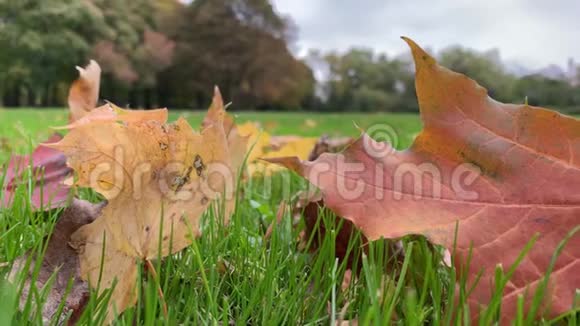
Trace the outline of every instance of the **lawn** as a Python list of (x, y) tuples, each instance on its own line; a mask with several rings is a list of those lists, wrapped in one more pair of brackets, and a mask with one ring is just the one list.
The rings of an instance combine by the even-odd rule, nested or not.
[[(140, 273), (139, 300), (137, 306), (128, 310), (115, 322), (119, 325), (135, 325), (258, 324), (277, 325), (286, 324), (333, 325), (341, 319), (355, 321), (363, 325), (384, 325), (390, 323), (408, 325), (466, 324), (471, 317), (464, 296), (457, 302), (453, 299), (456, 292), (466, 294), (465, 282), (454, 283), (457, 271), (441, 262), (442, 250), (431, 245), (421, 237), (405, 237), (400, 244), (405, 256), (398, 260), (389, 243), (380, 240), (364, 246), (368, 251), (363, 255), (360, 233), (353, 233), (348, 249), (357, 267), (351, 278), (347, 277), (347, 260), (339, 261), (335, 259), (337, 231), (332, 213), (323, 210), (319, 223), (329, 229), (318, 242), (318, 249), (313, 253), (307, 249), (314, 239), (307, 239), (306, 248), (300, 242), (299, 235), (303, 225), (293, 226), (288, 215), (276, 226), (270, 238), (265, 238), (265, 232), (274, 219), (281, 199), (292, 200), (292, 194), (306, 187), (306, 183), (298, 177), (291, 178), (290, 191), (283, 191), (281, 182), (275, 174), (269, 194), (260, 185), (266, 180), (258, 180), (244, 186), (239, 196), (239, 204), (229, 226), (223, 227), (211, 213), (204, 220), (204, 235), (182, 252), (155, 262), (159, 277), (155, 278), (144, 272)], [(0, 209), (0, 299), (0, 324), (43, 324), (41, 316), (34, 313), (43, 303), (43, 289), (34, 289), (22, 312), (17, 312), (19, 287), (3, 281), (15, 259), (30, 250), (41, 254), (44, 237), (50, 232), (61, 210), (55, 210), (43, 213), (31, 213), (25, 193), (21, 191), (18, 205)], [(360, 132), (358, 128), (372, 130), (393, 130), (398, 149), (407, 147), (422, 126), (417, 115), (369, 114), (267, 113), (236, 113), (236, 122), (257, 121), (273, 135), (336, 136), (357, 136)], [(0, 159), (6, 160), (11, 152), (25, 152), (52, 133), (47, 127), (66, 124), (66, 110), (27, 110), (0, 110)], [(79, 324), (98, 324), (107, 303), (107, 296), (98, 297), (92, 294)], [(497, 318), (500, 306), (479, 313), (480, 323), (488, 326)], [(540, 324), (560, 323), (577, 326), (578, 318), (574, 313), (554, 321), (539, 321)], [(201, 122), (203, 112), (172, 113), (172, 120), (182, 113), (194, 126)], [(80, 196), (96, 202), (97, 196), (88, 191), (81, 191)], [(516, 325), (525, 325), (527, 316), (520, 312), (516, 318)], [(162, 311), (164, 302), (168, 308), (166, 316)], [(503, 280), (503, 273), (498, 270), (498, 280)], [(158, 295), (158, 287), (162, 288), (163, 298)]]
[[(267, 112), (263, 113), (251, 112), (233, 112), (237, 122), (255, 121), (260, 122), (264, 130), (274, 135), (286, 135), (319, 136), (326, 134), (330, 136), (356, 136), (360, 134), (359, 128), (366, 129), (374, 125), (380, 125), (387, 124), (395, 130), (399, 139), (398, 147), (407, 147), (412, 141), (413, 135), (421, 130), (421, 125), (417, 114), (399, 114), (377, 113), (366, 114), (354, 113), (279, 113)], [(40, 140), (47, 137), (51, 132), (49, 127), (66, 125), (68, 112), (63, 109), (24, 109), (12, 110), (0, 108), (0, 137), (7, 137), (12, 141), (16, 140), (21, 145), (25, 144), (24, 139)], [(206, 112), (201, 111), (173, 111), (170, 115), (170, 120), (174, 120), (180, 116), (185, 117), (194, 126), (199, 126)]]

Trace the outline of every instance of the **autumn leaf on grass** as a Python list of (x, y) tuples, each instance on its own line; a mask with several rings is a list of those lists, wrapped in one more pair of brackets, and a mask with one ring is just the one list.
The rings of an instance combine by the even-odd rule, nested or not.
[[(467, 288), (475, 281), (477, 273), (482, 270), (482, 277), (468, 299), (472, 307), (472, 317), (476, 317), (482, 305), (487, 305), (492, 294), (495, 268), (500, 264), (506, 272), (535, 233), (539, 234), (537, 241), (515, 272), (503, 291), (501, 314), (502, 324), (514, 318), (518, 297), (524, 296), (527, 312), (533, 293), (542, 280), (557, 246), (580, 221), (580, 121), (543, 108), (499, 103), (488, 97), (486, 90), (467, 77), (444, 68), (412, 41), (405, 39), (411, 48), (416, 66), (416, 89), (424, 128), (409, 150), (397, 151), (384, 143), (377, 143), (365, 134), (341, 154), (324, 154), (314, 162), (302, 162), (294, 158), (272, 160), (295, 170), (321, 189), (325, 204), (337, 214), (353, 222), (369, 239), (396, 238), (411, 234), (420, 234), (452, 251), (455, 231), (458, 223), (456, 266), (461, 267), (465, 263), (469, 248), (473, 249)], [(571, 309), (580, 281), (580, 235), (575, 234), (555, 263), (540, 314), (554, 316)]]
[[(98, 287), (101, 292), (117, 282), (112, 294), (112, 306), (107, 317), (110, 322), (115, 313), (119, 314), (136, 302), (137, 261), (145, 262), (177, 252), (191, 244), (193, 237), (199, 235), (200, 217), (218, 197), (224, 205), (217, 208), (220, 212), (215, 216), (222, 216), (226, 224), (235, 202), (234, 195), (237, 172), (242, 160), (236, 156), (245, 154), (245, 145), (242, 138), (236, 135), (235, 126), (229, 126), (230, 131), (226, 138), (225, 126), (226, 117), (219, 91), (216, 90), (213, 101), (214, 113), (200, 132), (195, 132), (183, 118), (171, 124), (155, 119), (149, 119), (148, 111), (117, 111), (117, 120), (91, 120), (92, 111), (86, 117), (86, 123), (72, 125), (71, 130), (63, 140), (50, 146), (64, 152), (77, 176), (77, 185), (92, 188), (104, 196), (109, 202), (95, 222), (81, 228), (72, 235), (71, 244), (79, 250), (81, 274), (93, 288)], [(243, 150), (235, 148), (241, 146)]]
[(256, 122), (247, 122), (237, 126), (239, 135), (247, 139), (247, 170), (249, 176), (269, 175), (280, 170), (279, 166), (267, 164), (259, 159), (266, 158), (290, 156), (296, 156), (302, 159), (306, 159), (316, 144), (318, 138), (310, 137), (303, 137), (291, 135), (289, 136), (272, 136), (267, 132), (261, 129), (260, 124)]
[(98, 101), (101, 69), (97, 61), (91, 60), (89, 64), (84, 68), (80, 67), (76, 67), (79, 72), (79, 78), (73, 82), (69, 90), (68, 101), (70, 112), (69, 122), (73, 122), (80, 119), (86, 115), (96, 107)]
[(276, 172), (280, 171), (280, 167), (276, 165), (268, 163), (262, 160), (270, 158), (293, 156), (306, 160), (317, 142), (317, 138), (313, 137), (299, 137), (281, 145), (279, 148), (264, 151), (259, 157), (260, 160), (256, 160), (247, 165), (250, 176), (264, 175), (268, 176)]
[(325, 208), (324, 202), (320, 195), (308, 192), (304, 192), (300, 194), (299, 200), (294, 208), (294, 212), (300, 214), (304, 221), (305, 228), (304, 239), (307, 241), (312, 238), (312, 243), (308, 249), (313, 252), (318, 251), (327, 234), (333, 232), (335, 239), (334, 250), (335, 256), (340, 263), (347, 258), (347, 265), (349, 269), (357, 269), (361, 266), (353, 266), (355, 259), (360, 264), (362, 261), (362, 253), (367, 253), (365, 245), (369, 241), (362, 235), (360, 242), (352, 251), (349, 251), (349, 246), (351, 239), (356, 239), (356, 235), (353, 223), (347, 220), (341, 222), (339, 218), (332, 220), (330, 224), (326, 223), (322, 218), (321, 210)]
[(312, 149), (308, 156), (308, 161), (313, 161), (317, 159), (321, 155), (325, 153), (337, 153), (341, 152), (353, 143), (356, 139), (349, 137), (338, 137), (332, 138), (324, 135), (318, 139), (315, 145)]
[[(225, 108), (221, 94), (218, 87), (214, 85), (214, 95), (210, 107), (206, 116), (202, 122), (202, 130), (212, 126), (219, 120), (221, 125), (222, 125), (228, 146), (229, 156), (231, 159), (230, 163), (233, 171), (240, 174), (240, 170), (247, 156), (249, 136), (240, 132), (239, 126), (236, 125), (232, 116), (226, 114)], [(228, 203), (228, 205), (233, 205), (234, 201)]]
[[(335, 243), (334, 245), (336, 258), (341, 262), (346, 258), (348, 269), (354, 269), (357, 273), (361, 267), (363, 253), (368, 254), (367, 238), (362, 234), (360, 241), (359, 248), (349, 249), (352, 244), (350, 239), (356, 239), (355, 227), (351, 221), (347, 220), (341, 220), (339, 216), (330, 215), (331, 220), (323, 221), (321, 213), (326, 207), (319, 191), (312, 188), (306, 191), (303, 191), (297, 194), (298, 199), (293, 208), (294, 214), (302, 217), (305, 226), (304, 233), (305, 239), (312, 239), (310, 250), (316, 252), (321, 245), (320, 241), (323, 240), (330, 229), (334, 233)], [(342, 151), (355, 140), (349, 137), (331, 138), (324, 136), (319, 139), (309, 155), (308, 160), (313, 161), (325, 153), (337, 153)], [(403, 260), (401, 247), (399, 243), (394, 241), (384, 240), (390, 256), (388, 270), (389, 271), (395, 271), (395, 265)]]
[[(326, 207), (319, 191), (311, 187), (307, 190), (298, 192), (290, 203), (282, 202), (279, 207), (276, 218), (269, 227), (264, 237), (266, 240), (270, 237), (275, 224), (280, 224), (289, 210), (293, 226), (298, 226), (302, 220), (305, 228), (300, 232), (299, 249), (307, 249), (315, 254), (329, 231), (333, 232), (335, 257), (341, 262), (346, 259), (348, 268), (353, 269), (358, 273), (360, 269), (363, 253), (368, 254), (368, 241), (363, 234), (360, 238), (360, 243), (355, 244), (351, 239), (357, 239), (356, 230), (352, 222), (333, 215), (328, 215), (327, 219), (323, 218)], [(349, 137), (331, 138), (322, 135), (308, 156), (309, 161), (315, 160), (324, 153), (335, 153), (340, 152), (355, 140)], [(403, 258), (402, 249), (398, 241), (384, 240), (386, 248), (388, 245), (390, 257), (388, 271), (395, 271), (394, 266)], [(305, 247), (309, 243), (308, 249)]]
[[(28, 186), (29, 182), (27, 175), (28, 168), (30, 167), (30, 177), (32, 181), (31, 197), (30, 198), (31, 204), (35, 210), (42, 209), (46, 210), (63, 206), (67, 200), (69, 192), (69, 187), (65, 186), (63, 182), (72, 170), (66, 166), (66, 157), (59, 151), (39, 145), (30, 155), (14, 155), (9, 162), (4, 172), (0, 171), (0, 181), (3, 177), (3, 194), (0, 202), (0, 206), (7, 207), (13, 204), (15, 191), (22, 185)], [(45, 142), (51, 143), (61, 140), (62, 136), (58, 134), (54, 134)]]
[[(26, 277), (20, 298), (20, 308), (24, 309), (26, 303), (37, 289), (45, 289), (49, 290), (43, 303), (41, 312), (43, 323), (47, 324), (58, 319), (59, 323), (71, 314), (67, 324), (74, 324), (84, 309), (89, 297), (88, 284), (80, 279), (79, 256), (68, 244), (71, 236), (78, 228), (95, 220), (106, 203), (93, 204), (83, 200), (73, 199), (71, 205), (62, 212), (49, 238), (38, 269), (34, 266), (37, 258), (35, 249), (29, 252), (16, 260), (9, 275), (9, 279), (14, 283), (19, 282), (19, 277)], [(31, 280), (34, 280), (34, 284), (31, 291)], [(72, 279), (71, 287), (68, 289), (70, 280)], [(30, 266), (26, 265), (30, 259)], [(62, 313), (61, 317), (56, 315)]]
[(148, 120), (163, 123), (167, 121), (168, 113), (166, 109), (140, 110), (130, 110), (122, 109), (114, 104), (112, 103), (108, 103), (99, 107), (92, 109), (90, 113), (77, 120), (76, 120), (65, 126), (59, 127), (53, 127), (53, 129), (73, 129), (85, 124), (102, 122), (103, 123), (119, 122), (128, 123), (144, 121)]
[(242, 124), (238, 125), (238, 131), (241, 136), (247, 137), (247, 145), (249, 153), (248, 152), (247, 162), (254, 162), (259, 158), (263, 156), (270, 146), (270, 139), (271, 137), (269, 133), (261, 129), (259, 124), (255, 122), (247, 122)]

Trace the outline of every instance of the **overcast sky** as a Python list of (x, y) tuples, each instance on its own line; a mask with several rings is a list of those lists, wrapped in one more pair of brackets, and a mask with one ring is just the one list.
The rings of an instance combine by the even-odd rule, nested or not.
[(553, 63), (565, 67), (569, 57), (575, 57), (577, 64), (580, 60), (580, 0), (375, 0), (272, 0), (279, 13), (290, 15), (299, 28), (297, 44), (299, 54), (304, 54), (309, 48), (345, 50), (352, 46), (370, 47), (394, 55), (406, 51), (405, 43), (398, 36), (407, 35), (424, 47), (438, 50), (453, 44), (459, 44), (479, 50), (499, 49), (503, 60), (516, 61), (530, 68), (539, 68)]

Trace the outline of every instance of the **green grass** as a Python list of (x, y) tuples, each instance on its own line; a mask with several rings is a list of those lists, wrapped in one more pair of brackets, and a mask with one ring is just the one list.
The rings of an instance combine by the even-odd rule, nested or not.
[[(204, 235), (183, 251), (154, 263), (159, 275), (159, 280), (144, 272), (139, 274), (139, 300), (137, 306), (126, 311), (115, 323), (119, 325), (189, 325), (204, 324), (325, 325), (332, 324), (340, 317), (356, 320), (363, 325), (383, 325), (391, 323), (402, 325), (439, 325), (464, 324), (469, 318), (469, 311), (463, 295), (458, 303), (453, 300), (456, 290), (464, 295), (467, 291), (463, 277), (459, 274), (459, 285), (454, 282), (458, 271), (441, 263), (442, 250), (432, 246), (421, 237), (407, 237), (401, 240), (405, 259), (396, 260), (391, 246), (385, 241), (369, 243), (366, 254), (361, 254), (363, 246), (359, 233), (353, 234), (348, 250), (360, 268), (358, 277), (352, 277), (346, 289), (340, 288), (348, 265), (335, 259), (335, 241), (338, 231), (333, 214), (322, 210), (319, 224), (331, 231), (318, 241), (318, 250), (314, 253), (301, 248), (298, 240), (302, 225), (293, 226), (289, 215), (276, 227), (270, 239), (266, 240), (263, 235), (274, 219), (281, 199), (292, 200), (292, 194), (307, 187), (306, 182), (295, 176), (290, 179), (290, 184), (283, 184), (281, 176), (275, 175), (272, 180), (257, 180), (245, 185), (238, 195), (239, 204), (229, 226), (225, 227), (209, 212), (204, 219)], [(61, 210), (54, 210), (40, 214), (31, 212), (26, 191), (18, 192), (17, 204), (0, 210), (0, 262), (7, 262), (6, 266), (0, 268), (0, 325), (42, 324), (42, 320), (32, 311), (43, 305), (42, 289), (36, 289), (37, 296), (31, 298), (22, 312), (18, 312), (18, 298), (21, 285), (3, 282), (14, 260), (29, 250), (41, 251), (44, 237), (50, 232)], [(420, 126), (419, 118), (413, 115), (313, 114), (239, 113), (237, 121), (260, 121), (265, 128), (274, 134), (318, 135), (322, 134), (355, 136), (359, 133), (352, 122), (363, 128), (387, 122), (397, 131), (400, 148), (409, 145)], [(8, 146), (0, 150), (0, 157), (8, 157), (9, 151), (26, 152), (35, 144), (49, 135), (48, 126), (62, 125), (67, 121), (64, 110), (40, 110), (0, 111), (0, 136), (8, 140)], [(97, 324), (107, 305), (107, 296), (99, 298), (93, 293), (79, 324)], [(500, 296), (496, 295), (490, 309), (480, 313), (481, 325), (494, 324), (501, 307), (496, 303)], [(578, 325), (578, 316), (575, 312), (554, 321), (537, 321), (538, 324)], [(162, 288), (169, 312), (166, 318), (161, 311), (162, 304), (157, 292), (158, 287)], [(498, 295), (509, 273), (509, 269), (504, 272), (497, 270)], [(527, 325), (532, 322), (521, 311), (516, 318), (516, 325)], [(198, 126), (202, 113), (186, 113), (188, 120)], [(95, 201), (95, 196), (85, 190), (81, 196)], [(272, 182), (272, 191), (264, 194), (266, 181)], [(306, 118), (315, 121), (315, 127), (309, 127)], [(456, 321), (451, 317), (457, 313)]]
[[(283, 135), (320, 136), (324, 134), (331, 136), (356, 136), (360, 134), (359, 128), (366, 129), (371, 126), (379, 124), (387, 124), (394, 129), (398, 137), (397, 142), (398, 147), (407, 147), (412, 141), (415, 133), (420, 132), (421, 124), (416, 114), (385, 114), (333, 113), (329, 114), (317, 113), (279, 113), (233, 112), (237, 123), (243, 123), (247, 121), (259, 121), (264, 129), (274, 135)], [(64, 109), (0, 109), (0, 138), (9, 138), (11, 143), (16, 142), (16, 149), (27, 143), (25, 139), (41, 140), (47, 137), (53, 132), (48, 128), (66, 125), (68, 112)], [(171, 111), (169, 120), (174, 120), (180, 116), (184, 116), (194, 127), (200, 125), (206, 112), (200, 111)]]

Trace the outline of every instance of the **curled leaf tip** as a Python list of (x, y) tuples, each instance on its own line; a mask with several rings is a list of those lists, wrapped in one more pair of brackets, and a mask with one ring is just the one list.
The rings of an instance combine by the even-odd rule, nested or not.
[(411, 50), (416, 67), (418, 67), (422, 66), (426, 64), (431, 65), (436, 63), (434, 58), (432, 57), (415, 42), (411, 39), (407, 37), (403, 36), (400, 37), (407, 43)]
[(217, 97), (219, 97), (221, 100), (222, 96), (219, 88), (217, 85), (214, 85), (214, 98)]
[(90, 70), (101, 71), (100, 65), (95, 60), (91, 59), (89, 62), (89, 63), (85, 68), (85, 69)]
[(85, 67), (77, 66), (75, 67), (79, 73), (79, 74), (82, 78), (88, 74), (92, 74), (99, 75), (100, 77), (101, 70), (100, 65), (94, 60), (90, 60), (89, 65), (88, 63)]
[(212, 101), (212, 107), (216, 106), (222, 108), (223, 108), (223, 101), (221, 93), (218, 86), (216, 86), (218, 85), (214, 86), (214, 93)]

